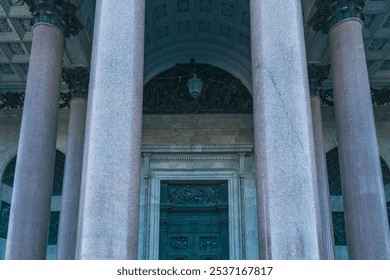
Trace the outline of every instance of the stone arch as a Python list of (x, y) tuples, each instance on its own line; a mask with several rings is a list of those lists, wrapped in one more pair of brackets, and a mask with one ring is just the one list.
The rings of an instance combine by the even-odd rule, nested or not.
[(151, 79), (160, 73), (172, 67), (177, 63), (188, 63), (192, 57), (198, 63), (211, 64), (216, 67), (223, 69), (240, 80), (252, 94), (251, 67), (251, 63), (247, 56), (238, 52), (232, 52), (230, 47), (219, 44), (203, 44), (195, 42), (187, 42), (185, 43), (180, 43), (168, 46), (152, 53), (145, 57), (144, 78), (144, 84), (148, 83)]

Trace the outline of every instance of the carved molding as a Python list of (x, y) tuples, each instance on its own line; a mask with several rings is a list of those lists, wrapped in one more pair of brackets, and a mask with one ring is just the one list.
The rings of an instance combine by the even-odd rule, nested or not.
[[(0, 110), (3, 109), (22, 109), (24, 105), (24, 101), (25, 93), (23, 92), (6, 92), (4, 93), (0, 93)], [(59, 109), (60, 108), (67, 108), (69, 107), (70, 97), (69, 93), (63, 92), (61, 92), (60, 97)]]
[[(371, 88), (371, 94), (372, 102), (373, 106), (390, 106), (390, 90), (389, 88), (385, 88), (379, 89)], [(320, 90), (320, 95), (323, 105), (330, 106), (334, 106), (334, 100), (333, 89), (328, 89), (324, 90)]]
[(76, 35), (83, 27), (81, 22), (76, 15), (77, 7), (68, 0), (25, 0), (25, 2), (28, 6), (31, 12), (34, 19), (33, 24), (44, 22), (52, 25), (58, 28), (63, 34), (66, 39), (72, 35)]
[(218, 244), (218, 240), (217, 237), (213, 236), (208, 236), (206, 237), (200, 237), (199, 242), (199, 249), (203, 251), (217, 250), (219, 248)]
[(170, 246), (172, 250), (179, 251), (183, 251), (188, 250), (188, 237), (171, 237), (170, 242)]
[(73, 68), (64, 68), (62, 72), (63, 80), (67, 83), (69, 90), (69, 97), (70, 99), (79, 97), (82, 98), (87, 98), (88, 94), (89, 74), (89, 69), (88, 69), (84, 67), (77, 67)]
[(365, 0), (320, 0), (322, 1), (317, 1), (316, 5), (317, 11), (309, 21), (309, 25), (316, 31), (320, 30), (324, 33), (328, 33), (332, 27), (341, 21), (348, 18), (357, 18), (361, 20), (364, 20), (363, 10), (365, 6)]
[(0, 109), (22, 109), (24, 104), (24, 93), (19, 93), (7, 92), (5, 93), (0, 93)]
[(169, 204), (178, 204), (182, 205), (184, 204), (199, 205), (216, 204), (220, 203), (219, 188), (215, 186), (186, 186), (177, 186), (179, 187), (173, 186), (169, 187)]
[[(241, 82), (241, 81), (225, 71), (207, 64), (196, 64), (196, 67), (190, 64), (178, 64), (178, 65), (156, 76), (144, 86), (144, 92), (143, 111), (147, 114), (175, 114), (198, 113), (252, 113), (252, 98), (249, 92)], [(199, 99), (194, 100), (190, 96), (187, 83), (189, 78), (193, 77), (193, 73), (203, 80), (203, 85)]]
[(150, 158), (152, 160), (184, 160), (188, 161), (197, 160), (238, 160), (238, 157), (239, 158), (237, 154), (217, 155), (209, 155), (205, 154), (199, 155), (185, 155), (179, 154), (181, 155), (169, 154), (163, 154), (157, 155), (159, 154), (155, 155), (151, 155)]

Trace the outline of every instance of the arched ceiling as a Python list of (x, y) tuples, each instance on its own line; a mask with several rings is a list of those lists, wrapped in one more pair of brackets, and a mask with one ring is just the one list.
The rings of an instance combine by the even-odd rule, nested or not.
[[(146, 0), (145, 33), (145, 83), (156, 75), (178, 63), (187, 63), (193, 57), (197, 63), (208, 63), (225, 70), (241, 80), (247, 88), (251, 89), (250, 35), (249, 0)], [(24, 91), (32, 40), (30, 23), (32, 16), (23, 0), (0, 0), (0, 92), (11, 91)], [(390, 0), (367, 0), (365, 11), (367, 15), (365, 23), (364, 38), (371, 85), (390, 86)], [(78, 35), (67, 40), (64, 56), (64, 66), (88, 66), (90, 61), (90, 54), (93, 30), (95, 0), (73, 0), (80, 8), (78, 13), (84, 25), (83, 30)], [(330, 62), (326, 36), (320, 32), (314, 32), (305, 22), (306, 45), (309, 63), (326, 64)], [(315, 10), (315, 0), (302, 0), (303, 15), (306, 22)], [(330, 79), (327, 82), (330, 87)]]
[[(250, 33), (249, 0), (199, 0), (195, 1), (191, 0), (156, 0), (154, 1), (146, 1), (145, 56), (145, 77), (146, 81), (162, 70), (168, 69), (176, 63), (188, 63), (190, 58), (194, 58), (196, 62), (213, 64), (230, 72), (241, 79), (245, 79), (250, 72)], [(242, 82), (249, 88), (250, 79)]]

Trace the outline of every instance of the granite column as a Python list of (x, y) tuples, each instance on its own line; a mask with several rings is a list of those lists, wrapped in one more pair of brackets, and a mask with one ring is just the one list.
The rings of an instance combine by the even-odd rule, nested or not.
[(318, 7), (319, 14), (330, 13), (334, 16), (325, 18), (321, 16), (313, 19), (313, 28), (328, 32), (328, 37), (331, 59), (334, 101), (340, 168), (348, 249), (349, 259), (390, 259), (389, 229), (378, 145), (365, 54), (363, 39), (363, 16), (364, 0), (350, 0), (343, 3), (339, 2), (334, 5), (327, 2), (321, 3)]
[(81, 191), (79, 226), (76, 250), (76, 259), (137, 259), (140, 171), (142, 122), (143, 74), (144, 44), (145, 0), (123, 2), (119, 5), (108, 1), (97, 0), (96, 6), (91, 69), (89, 88), (90, 95), (88, 104)]
[(68, 130), (68, 135), (64, 176), (62, 196), (57, 247), (57, 259), (68, 260), (74, 259), (75, 255), (77, 231), (81, 181), (84, 140), (86, 116), (89, 71), (84, 68), (71, 68), (64, 70), (64, 79), (67, 83), (69, 88), (69, 93), (71, 97), (70, 106), (70, 112)]
[(312, 116), (315, 151), (316, 163), (317, 170), (318, 190), (320, 202), (322, 231), (323, 235), (324, 259), (333, 260), (335, 256), (334, 239), (332, 219), (330, 203), (330, 199), (326, 160), (324, 145), (324, 140), (322, 124), (321, 105), (320, 88), (324, 80), (328, 77), (330, 68), (329, 65), (325, 66), (309, 65), (309, 75), (310, 97)]
[[(74, 26), (64, 26), (61, 20), (61, 16), (74, 17), (65, 12), (60, 15), (57, 9), (49, 3), (40, 3), (40, 1), (27, 1), (34, 16), (34, 21), (32, 45), (28, 74), (19, 142), (12, 199), (5, 259), (45, 259), (48, 235), (51, 198), (53, 185), (57, 132), (57, 124), (60, 94), (62, 61), (65, 37), (79, 30), (79, 25), (77, 19), (73, 19)], [(63, 10), (75, 7), (68, 3), (62, 3), (57, 6)]]
[(252, 73), (254, 110), (254, 125), (258, 203), (258, 208), (260, 243), (260, 255), (262, 259), (324, 259), (323, 253), (321, 221), (314, 149), (312, 124), (309, 97), (309, 90), (301, 5), (301, 0), (287, 1), (283, 0), (265, 1), (252, 1), (250, 2), (251, 20)]
[(331, 57), (333, 84), (338, 143), (341, 180), (342, 185), (349, 259), (390, 259), (389, 229), (378, 145), (365, 56), (362, 33), (363, 25), (360, 20), (351, 18), (339, 23), (329, 31), (329, 42)]

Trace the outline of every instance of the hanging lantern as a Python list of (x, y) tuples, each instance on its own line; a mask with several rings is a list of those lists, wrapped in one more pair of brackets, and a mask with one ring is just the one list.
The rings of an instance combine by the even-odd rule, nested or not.
[(188, 80), (187, 84), (191, 98), (196, 100), (197, 99), (198, 99), (201, 93), (202, 85), (203, 85), (203, 81), (194, 74), (194, 76)]

